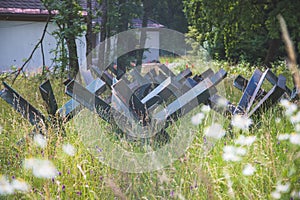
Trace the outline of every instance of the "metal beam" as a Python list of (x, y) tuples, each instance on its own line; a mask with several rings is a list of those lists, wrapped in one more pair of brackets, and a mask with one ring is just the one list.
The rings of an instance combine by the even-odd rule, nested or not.
[(194, 87), (178, 98), (170, 104), (163, 110), (156, 114), (153, 118), (154, 119), (156, 124), (155, 126), (159, 126), (167, 121), (174, 120), (178, 119), (177, 118), (186, 114), (194, 108), (200, 104), (206, 101), (211, 95), (210, 90), (226, 77), (227, 73), (222, 69), (215, 74), (211, 77), (205, 79), (199, 83)]
[(39, 86), (39, 88), (42, 98), (46, 104), (48, 114), (52, 115), (53, 116), (55, 115), (58, 108), (57, 104), (52, 88), (51, 84), (49, 80), (47, 80)]
[(258, 83), (262, 75), (262, 72), (258, 69), (256, 69), (247, 85), (245, 90), (233, 114), (245, 113), (246, 109), (247, 108), (251, 98), (252, 97), (254, 93)]
[(272, 88), (257, 104), (249, 113), (248, 116), (250, 116), (262, 109), (265, 109), (275, 104), (282, 96), (286, 91), (286, 79), (283, 75), (279, 75), (277, 81), (277, 82)]
[(268, 72), (271, 70), (267, 69), (261, 76), (260, 79), (255, 87), (256, 87), (248, 103), (248, 105), (246, 109), (247, 114), (248, 113), (255, 100), (256, 98), (257, 100), (257, 95), (260, 90), (261, 90), (261, 85), (262, 87), (263, 82), (268, 74)]
[(0, 92), (0, 97), (4, 100), (9, 104), (18, 112), (32, 124), (32, 125), (37, 126), (42, 122), (45, 122), (45, 118), (43, 114), (34, 107), (25, 99), (12, 88), (6, 83), (4, 81), (3, 84), (5, 88), (1, 91)]
[[(96, 111), (99, 116), (103, 119), (108, 122), (110, 122), (110, 105), (108, 104), (86, 88), (81, 85), (74, 80), (72, 80), (66, 87), (66, 94), (68, 95), (85, 107), (92, 111)], [(106, 85), (99, 79), (97, 79), (103, 83), (102, 85)]]
[[(59, 109), (60, 116), (64, 119), (67, 120), (69, 120), (76, 115), (76, 112), (79, 112), (82, 108), (78, 102), (76, 100), (72, 99), (71, 99)], [(105, 91), (106, 87), (104, 82), (98, 78), (97, 78), (87, 86), (86, 89), (92, 93), (98, 95)], [(72, 81), (73, 80), (70, 80), (67, 85), (69, 85)]]

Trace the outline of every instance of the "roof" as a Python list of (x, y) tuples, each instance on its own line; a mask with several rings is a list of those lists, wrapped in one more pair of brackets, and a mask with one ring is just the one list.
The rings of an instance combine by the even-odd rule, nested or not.
[[(43, 5), (41, 1), (42, 0), (0, 0), (0, 20), (26, 20), (43, 21), (47, 19), (49, 15), (48, 11), (46, 9)], [(152, 20), (148, 20), (148, 28), (160, 28), (164, 27), (164, 26)], [(135, 28), (141, 28), (142, 26), (142, 20), (140, 19), (134, 19), (130, 22), (132, 23), (131, 25)], [(86, 0), (81, 0), (79, 1), (84, 10), (86, 10), (87, 6), (86, 4)], [(92, 7), (96, 7), (100, 5), (98, 5), (96, 0), (92, 0)], [(100, 22), (101, 24), (101, 18), (99, 18), (94, 20), (94, 22)]]
[[(48, 11), (44, 6), (41, 0), (0, 0), (0, 19), (12, 20), (17, 18), (26, 20), (30, 19), (34, 19), (40, 18), (42, 21), (43, 17), (45, 20), (48, 16)], [(85, 0), (80, 0), (80, 3), (84, 10), (85, 10), (87, 6)], [(95, 6), (97, 2), (94, 0), (92, 0), (93, 4), (93, 6)], [(53, 13), (55, 14), (55, 10)]]
[[(154, 28), (152, 29), (160, 28), (164, 28), (165, 26), (151, 19), (148, 19), (147, 26), (147, 28)], [(136, 28), (142, 28), (142, 20), (137, 18), (135, 18), (131, 20), (130, 25), (131, 27)], [(100, 16), (98, 19), (93, 19), (93, 23), (95, 24), (97, 23), (101, 24), (102, 20)]]
[[(147, 28), (162, 28), (165, 26), (163, 25), (158, 23), (153, 20), (149, 19), (147, 23)], [(142, 28), (142, 20), (140, 19), (132, 19), (131, 22), (132, 22), (132, 26), (135, 28)]]
[(42, 21), (46, 20), (48, 17), (48, 12), (43, 5), (41, 1), (42, 0), (0, 0), (0, 20), (25, 20)]
[(24, 9), (45, 9), (41, 1), (39, 0), (1, 0), (0, 3), (0, 8), (7, 8)]

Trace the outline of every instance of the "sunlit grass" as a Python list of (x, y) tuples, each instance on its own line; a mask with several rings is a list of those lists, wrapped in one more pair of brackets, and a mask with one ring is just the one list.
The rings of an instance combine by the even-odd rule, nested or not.
[[(285, 110), (281, 105), (276, 105), (265, 112), (252, 118), (252, 126), (245, 130), (241, 130), (235, 127), (230, 128), (231, 121), (220, 116), (212, 111), (202, 119), (200, 124), (193, 127), (196, 132), (194, 139), (185, 154), (168, 166), (158, 171), (135, 174), (127, 173), (113, 169), (99, 161), (87, 148), (82, 139), (82, 134), (78, 133), (73, 120), (64, 125), (64, 129), (57, 127), (49, 128), (46, 139), (47, 145), (43, 148), (37, 144), (29, 134), (33, 131), (33, 127), (0, 98), (0, 126), (2, 127), (0, 135), (0, 173), (11, 183), (16, 179), (26, 182), (31, 188), (25, 192), (15, 190), (14, 194), (0, 196), (5, 199), (141, 199), (271, 199), (275, 197), (273, 192), (278, 192), (278, 184), (290, 184), (288, 191), (280, 193), (280, 199), (288, 199), (292, 196), (297, 197), (300, 190), (299, 151), (299, 145), (293, 144), (288, 140), (278, 140), (278, 134), (296, 134), (295, 125), (290, 122), (290, 118), (285, 115)], [(46, 114), (37, 86), (43, 81), (37, 78), (20, 79), (15, 83), (14, 88), (40, 110)], [(24, 168), (25, 160), (31, 158), (48, 160), (52, 162), (58, 172), (54, 178), (37, 178), (32, 171)], [(237, 162), (225, 161), (223, 157), (225, 147), (230, 145), (240, 147), (235, 142), (241, 135), (257, 137), (252, 144), (242, 146), (246, 151), (245, 155), (240, 156), (241, 160)], [(137, 142), (122, 140), (106, 122), (99, 120), (99, 127), (108, 137), (112, 143), (120, 144), (129, 149), (139, 151)], [(205, 137), (205, 128), (216, 122), (223, 125), (225, 136), (220, 139)], [(65, 96), (61, 80), (52, 79), (51, 81), (59, 106), (66, 102), (70, 98)], [(239, 100), (240, 94), (232, 85), (230, 77), (225, 81), (226, 97), (235, 102)], [(248, 176), (243, 174), (243, 170), (250, 165), (256, 170)], [(241, 67), (236, 73), (241, 73), (248, 78), (253, 70), (245, 70)], [(74, 149), (73, 153), (66, 152), (66, 145), (71, 145)], [(225, 70), (233, 71), (229, 66), (224, 66)], [(169, 128), (175, 131), (176, 127)], [(19, 143), (22, 138), (24, 142)]]

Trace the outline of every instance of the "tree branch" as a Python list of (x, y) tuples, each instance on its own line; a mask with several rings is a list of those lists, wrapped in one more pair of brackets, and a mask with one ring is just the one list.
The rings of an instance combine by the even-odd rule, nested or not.
[(282, 34), (282, 35), (285, 45), (289, 60), (288, 65), (289, 68), (292, 73), (293, 77), (293, 79), (296, 89), (296, 91), (300, 98), (300, 92), (299, 94), (300, 88), (300, 76), (299, 71), (297, 68), (296, 54), (295, 51), (294, 46), (290, 38), (285, 21), (283, 17), (280, 14), (277, 16), (280, 23)]
[[(48, 17), (47, 22), (44, 28), (41, 39), (38, 42), (35, 46), (27, 60), (23, 63), (23, 65), (14, 72), (11, 73), (16, 74), (13, 80), (12, 81), (12, 85), (13, 85), (15, 81), (20, 74), (28, 63), (32, 58), (35, 52), (42, 43), (43, 42), (50, 19), (50, 17)], [(44, 63), (44, 60), (43, 61)]]
[(44, 51), (43, 42), (41, 42), (41, 51), (42, 57), (43, 67), (42, 71), (43, 69), (42, 73), (44, 76), (45, 70), (45, 64), (46, 66), (45, 61), (45, 56)]

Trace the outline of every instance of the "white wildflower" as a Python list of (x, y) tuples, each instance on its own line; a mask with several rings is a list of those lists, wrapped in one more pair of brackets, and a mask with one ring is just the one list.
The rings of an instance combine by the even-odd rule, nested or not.
[(205, 127), (204, 133), (207, 137), (211, 137), (216, 139), (220, 139), (221, 138), (225, 135), (225, 131), (221, 125), (216, 123), (215, 123), (210, 126), (206, 128)]
[(25, 159), (24, 164), (24, 168), (27, 169), (32, 169), (35, 164), (35, 163), (37, 159), (31, 158), (29, 159)]
[(26, 182), (19, 180), (16, 179), (14, 180), (10, 183), (7, 179), (7, 178), (3, 176), (1, 177), (0, 178), (0, 195), (8, 195), (13, 194), (15, 190), (17, 190), (23, 192), (28, 192), (30, 188), (30, 187)]
[(293, 103), (292, 103), (289, 101), (285, 99), (283, 99), (280, 101), (280, 105), (282, 105), (286, 110), (285, 115), (287, 116), (291, 116), (297, 109), (297, 105)]
[(240, 129), (245, 130), (247, 130), (252, 123), (252, 120), (249, 118), (245, 116), (239, 115), (234, 115), (231, 122), (232, 126), (233, 126)]
[(12, 194), (14, 193), (14, 189), (9, 182), (6, 177), (2, 176), (0, 178), (0, 195), (7, 195)]
[(290, 136), (289, 134), (279, 134), (278, 136), (277, 134), (277, 139), (281, 141), (282, 140), (287, 140), (291, 137)]
[(57, 175), (57, 171), (55, 167), (52, 162), (48, 160), (44, 160), (32, 158), (28, 159), (25, 159), (24, 165), (25, 169), (33, 170), (32, 171), (34, 176), (40, 178), (52, 178), (56, 176)]
[(256, 170), (255, 167), (254, 168), (251, 164), (247, 164), (244, 168), (242, 172), (244, 174), (242, 175), (249, 176), (253, 175)]
[(11, 184), (14, 189), (17, 190), (21, 191), (22, 192), (28, 192), (30, 188), (30, 187), (26, 182), (18, 180), (13, 180)]
[(235, 151), (237, 155), (244, 156), (246, 153), (247, 152), (245, 148), (241, 147), (235, 147)]
[(299, 123), (300, 121), (300, 111), (298, 112), (297, 113), (297, 114), (290, 117), (290, 121), (293, 123)]
[(191, 118), (191, 121), (193, 125), (199, 125), (201, 123), (205, 116), (204, 114), (200, 112), (201, 113), (199, 113), (195, 115)]
[(250, 146), (256, 139), (256, 136), (249, 136), (245, 137), (244, 135), (240, 135), (238, 139), (235, 140), (235, 144), (238, 144), (243, 146), (244, 145)]
[(1, 134), (3, 129), (1, 125), (0, 128), (0, 134)]
[(281, 118), (277, 117), (275, 120), (275, 124), (276, 122), (277, 124), (281, 122)]
[(274, 199), (280, 199), (281, 197), (281, 196), (280, 192), (276, 191), (274, 191), (271, 193), (271, 197)]
[(207, 105), (203, 105), (201, 108), (201, 111), (204, 113), (208, 113), (211, 109), (209, 108), (211, 107)]
[(223, 149), (224, 153), (223, 151), (223, 159), (226, 161), (235, 161), (233, 162), (239, 161), (241, 160), (241, 156), (245, 155), (246, 153), (246, 149), (242, 148), (242, 147), (226, 146)]
[(69, 144), (64, 144), (63, 147), (62, 146), (64, 152), (70, 156), (74, 156), (76, 152), (76, 150), (74, 146), (68, 143)]
[(44, 148), (47, 146), (47, 142), (44, 136), (40, 134), (35, 134), (34, 137), (34, 141), (39, 147)]
[(288, 192), (290, 187), (290, 183), (287, 183), (284, 185), (279, 182), (280, 183), (277, 183), (276, 187), (276, 191), (279, 192), (284, 193)]
[(293, 144), (300, 145), (300, 134), (298, 133), (296, 134), (291, 134), (289, 139), (291, 139), (289, 141)]
[(285, 115), (287, 116), (291, 116), (296, 110), (297, 112), (297, 105), (293, 103), (292, 103), (287, 107), (286, 108)]
[(228, 100), (227, 102), (226, 98), (218, 98), (217, 102), (217, 106), (222, 107), (226, 107), (228, 104)]
[(289, 105), (292, 103), (286, 99), (282, 99), (280, 102), (280, 105), (286, 108), (290, 106)]

